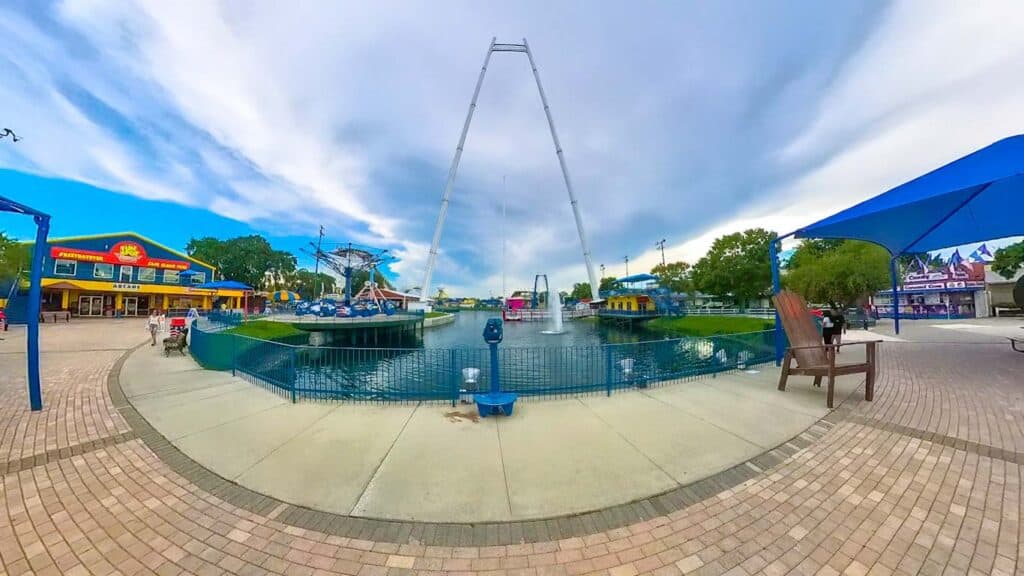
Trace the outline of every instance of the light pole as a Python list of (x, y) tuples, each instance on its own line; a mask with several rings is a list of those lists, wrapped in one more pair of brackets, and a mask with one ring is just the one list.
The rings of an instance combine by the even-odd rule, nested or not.
[(628, 255), (624, 257), (625, 265), (625, 276), (629, 276), (628, 264), (629, 262), (629, 257)]
[(664, 238), (659, 241), (655, 243), (655, 246), (660, 249), (661, 253), (662, 266), (664, 267), (666, 264), (665, 258), (664, 247), (666, 241)]
[(318, 242), (316, 248), (316, 254), (314, 278), (314, 287), (313, 298), (317, 298), (319, 294), (318, 284), (320, 284), (319, 273), (319, 266), (322, 242), (324, 235), (324, 227), (320, 224)]

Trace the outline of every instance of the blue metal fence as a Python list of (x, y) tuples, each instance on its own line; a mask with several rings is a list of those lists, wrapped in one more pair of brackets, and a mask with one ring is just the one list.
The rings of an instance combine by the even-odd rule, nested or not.
[[(191, 353), (200, 364), (211, 369), (230, 370), (249, 381), (295, 398), (358, 400), (363, 401), (455, 401), (462, 395), (490, 389), (490, 360), (487, 348), (401, 349), (317, 347), (261, 340), (229, 333), (204, 330), (197, 326), (192, 330)], [(501, 390), (526, 395), (564, 395), (601, 392), (611, 394), (614, 390), (655, 385), (662, 382), (690, 378), (774, 361), (774, 331), (764, 331), (719, 336), (656, 340), (645, 342), (572, 347), (499, 347), (499, 370)]]

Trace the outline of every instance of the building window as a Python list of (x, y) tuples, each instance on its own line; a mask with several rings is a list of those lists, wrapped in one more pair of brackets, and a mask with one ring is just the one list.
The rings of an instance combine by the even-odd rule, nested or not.
[(122, 283), (131, 283), (132, 279), (133, 267), (131, 266), (126, 266), (122, 265), (120, 268), (120, 272), (119, 281)]
[(137, 275), (137, 280), (140, 282), (156, 282), (156, 269), (147, 267), (143, 267), (139, 269)]
[(196, 273), (191, 276), (191, 284), (201, 284), (205, 283), (205, 273)]
[(114, 265), (106, 263), (96, 263), (94, 266), (94, 270), (93, 277), (103, 279), (112, 279), (114, 274)]
[(163, 270), (163, 282), (167, 284), (179, 284), (179, 272), (172, 270)]
[(54, 274), (58, 275), (75, 276), (77, 271), (77, 262), (72, 260), (55, 259)]

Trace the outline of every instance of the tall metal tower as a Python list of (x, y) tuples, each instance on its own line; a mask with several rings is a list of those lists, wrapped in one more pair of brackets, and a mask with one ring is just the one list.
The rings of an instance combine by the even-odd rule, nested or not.
[(547, 120), (573, 212), (592, 292), (592, 297), (595, 302), (599, 300), (599, 283), (595, 274), (590, 250), (571, 180), (553, 119), (532, 53), (525, 38), (521, 44), (496, 43), (496, 38), (492, 38), (474, 90), (465, 122), (456, 149), (442, 197), (440, 210), (427, 262), (421, 294), (425, 301), (429, 296), (430, 288), (442, 231), (448, 208), (452, 188), (457, 172), (466, 138), (476, 107), (477, 101), (492, 53), (499, 52), (520, 52), (526, 54), (536, 81), (541, 101)]

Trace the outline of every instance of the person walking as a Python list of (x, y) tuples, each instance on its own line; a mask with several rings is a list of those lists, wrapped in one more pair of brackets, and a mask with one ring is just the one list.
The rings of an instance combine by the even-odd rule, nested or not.
[(157, 336), (160, 329), (160, 318), (159, 311), (154, 308), (150, 313), (147, 322), (147, 328), (151, 336), (151, 346), (156, 346)]
[(842, 310), (834, 303), (831, 308), (831, 315), (833, 326), (833, 343), (837, 346), (836, 353), (840, 353), (843, 334), (845, 334), (847, 327), (847, 323)]
[(822, 311), (822, 335), (824, 344), (827, 346), (832, 344), (835, 332), (834, 331), (834, 322), (832, 316), (832, 309), (826, 309)]

